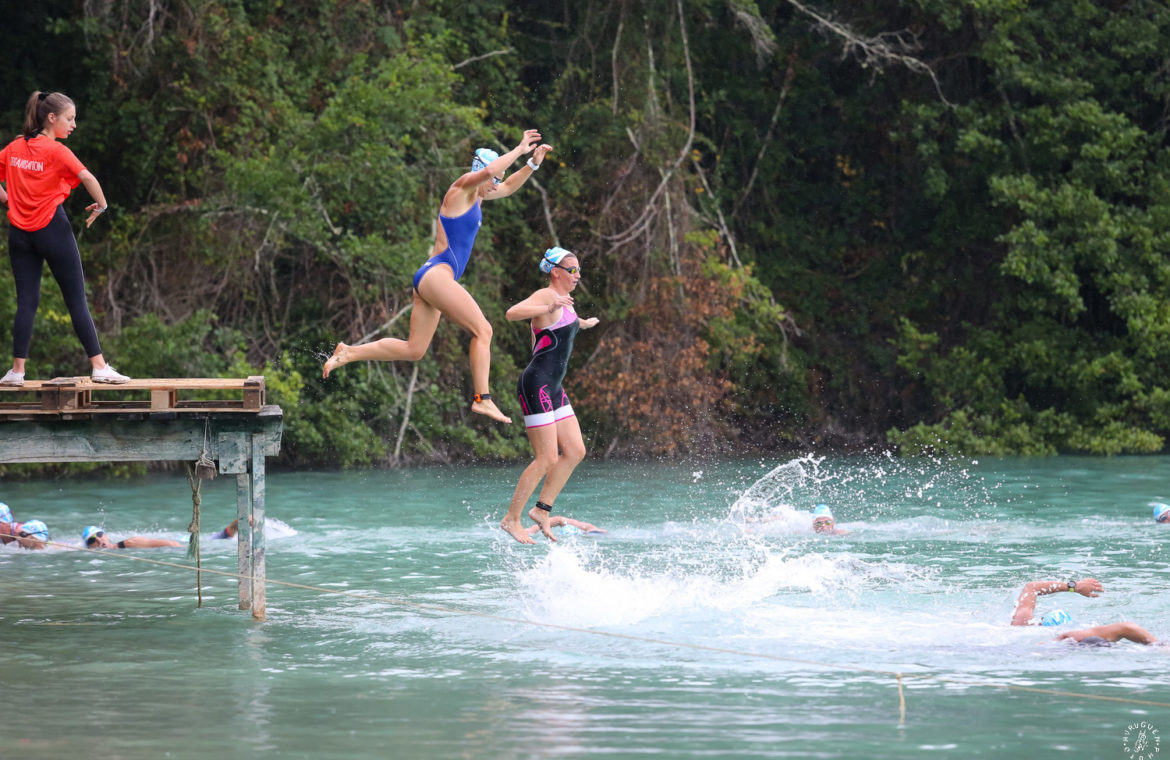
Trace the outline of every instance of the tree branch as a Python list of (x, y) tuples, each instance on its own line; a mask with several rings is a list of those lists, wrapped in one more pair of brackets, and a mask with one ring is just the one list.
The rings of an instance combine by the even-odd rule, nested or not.
[(509, 48), (493, 51), (466, 59), (457, 64), (453, 65), (452, 69), (457, 70), (471, 63), (488, 58), (509, 53), (514, 52), (514, 48)]

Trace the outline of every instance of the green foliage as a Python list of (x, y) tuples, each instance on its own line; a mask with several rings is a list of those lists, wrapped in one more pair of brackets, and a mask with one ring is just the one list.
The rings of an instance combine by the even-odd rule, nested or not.
[[(81, 126), (68, 143), (102, 182), (112, 209), (79, 237), (93, 310), (108, 357), (134, 376), (266, 374), (270, 399), (285, 409), (284, 463), (350, 467), (466, 457), (513, 458), (529, 453), (523, 429), (486, 424), (468, 411), (467, 334), (444, 319), (421, 363), (348, 365), (323, 382), (319, 367), (336, 343), (408, 334), (412, 274), (431, 250), (439, 200), (479, 144), (507, 150), (525, 127), (538, 126), (554, 148), (541, 172), (515, 196), (489, 203), (465, 284), (495, 329), (491, 384), (503, 408), (530, 349), (527, 326), (504, 322), (503, 311), (544, 283), (533, 262), (554, 241), (579, 253), (585, 270), (576, 305), (603, 324), (580, 335), (571, 373), (587, 379), (592, 397), (618, 403), (640, 389), (611, 347), (645, 348), (640, 378), (668, 378), (685, 357), (687, 378), (710, 403), (687, 435), (737, 447), (890, 442), (908, 453), (1112, 453), (1160, 451), (1170, 423), (1170, 151), (1166, 146), (1170, 8), (1152, 0), (1110, 5), (1083, 0), (833, 3), (817, 6), (863, 38), (912, 29), (915, 47), (900, 49), (932, 64), (937, 80), (892, 58), (870, 60), (784, 0), (707, 0), (675, 2), (585, 0), (559, 7), (491, 0), (397, 4), (302, 0), (123, 0), (76, 9), (51, 0), (18, 13), (0, 35), (17, 54), (0, 105), (12, 133), (27, 90), (46, 79), (78, 100)], [(46, 280), (29, 366), (34, 375), (77, 374), (86, 368), (56, 287)], [(652, 450), (641, 421), (580, 408), (591, 445), (628, 453)], [(0, 342), (8, 337), (15, 303), (0, 298)], [(87, 200), (78, 190), (66, 204), (76, 223)], [(0, 290), (14, 289), (4, 266)]]

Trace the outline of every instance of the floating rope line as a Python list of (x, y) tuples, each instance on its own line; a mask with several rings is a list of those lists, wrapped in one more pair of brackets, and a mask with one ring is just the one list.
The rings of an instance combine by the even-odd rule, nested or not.
[[(610, 638), (691, 650), (733, 655), (759, 659), (808, 665), (816, 667), (889, 676), (896, 678), (900, 702), (900, 726), (905, 722), (905, 702), (902, 686), (902, 677), (965, 686), (986, 687), (1080, 699), (1169, 708), (1170, 703), (1126, 697), (1108, 696), (974, 680), (966, 680), (931, 674), (904, 674), (900, 672), (857, 665), (838, 664), (792, 657), (612, 632), (473, 611), (379, 595), (354, 592), (266, 578), (268, 584), (423, 610), (478, 618)], [(111, 550), (101, 550), (82, 547), (81, 551), (183, 570), (197, 570), (189, 565), (124, 554)], [(240, 580), (257, 580), (251, 576), (207, 568), (202, 572)], [(49, 540), (43, 543), (75, 550), (79, 547)]]

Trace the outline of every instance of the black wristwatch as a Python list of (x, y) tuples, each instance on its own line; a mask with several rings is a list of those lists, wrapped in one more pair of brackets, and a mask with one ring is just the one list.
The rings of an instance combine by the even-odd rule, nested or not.
[(1069, 580), (1068, 583), (1068, 592), (1075, 592), (1077, 584), (1076, 581)]

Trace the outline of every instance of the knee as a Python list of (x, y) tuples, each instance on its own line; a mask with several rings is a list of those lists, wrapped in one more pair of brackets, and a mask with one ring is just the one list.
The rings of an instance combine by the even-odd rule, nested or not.
[(574, 443), (563, 447), (563, 456), (568, 460), (575, 464), (580, 463), (585, 457), (587, 452), (583, 443)]
[(533, 461), (530, 466), (534, 472), (542, 475), (546, 474), (553, 469), (557, 461), (555, 457), (538, 455)]
[(485, 319), (473, 325), (471, 331), (474, 338), (488, 342), (492, 341), (493, 333), (493, 329), (488, 321)]
[(418, 361), (424, 357), (429, 347), (429, 344), (417, 345), (408, 343), (405, 358), (408, 361)]

